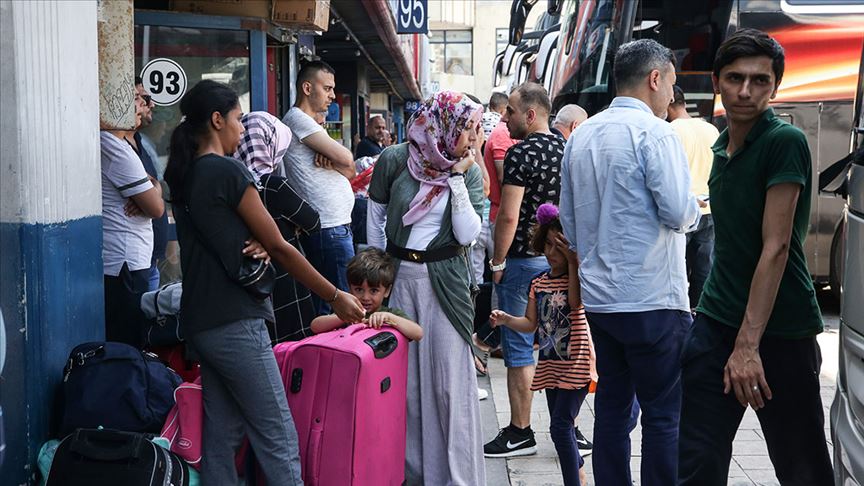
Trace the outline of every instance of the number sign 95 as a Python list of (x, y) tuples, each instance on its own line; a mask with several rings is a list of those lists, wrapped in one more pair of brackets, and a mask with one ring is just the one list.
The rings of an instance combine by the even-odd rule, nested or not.
[(427, 33), (428, 29), (427, 25), (428, 21), (427, 13), (428, 9), (428, 0), (398, 0), (397, 31), (398, 34), (411, 33)]

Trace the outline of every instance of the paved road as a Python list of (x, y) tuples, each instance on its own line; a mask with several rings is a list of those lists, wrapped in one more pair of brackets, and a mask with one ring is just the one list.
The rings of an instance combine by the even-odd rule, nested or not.
[[(554, 486), (563, 485), (556, 453), (548, 432), (549, 420), (545, 398), (537, 392), (532, 407), (532, 426), (535, 431), (538, 444), (538, 453), (532, 456), (509, 459), (487, 460), (487, 485), (496, 486), (510, 484), (514, 486)], [(757, 417), (749, 408), (740, 426), (733, 445), (733, 459), (730, 467), (729, 486), (779, 485), (772, 468)], [(822, 350), (823, 362), (821, 371), (822, 387), (822, 399), (826, 420), (825, 432), (830, 444), (830, 433), (828, 420), (830, 404), (833, 399), (838, 365), (839, 320), (837, 305), (830, 296), (820, 292), (820, 300), (825, 318), (826, 330), (818, 339)], [(494, 436), (496, 424), (487, 416), (494, 411), (497, 418), (497, 427), (503, 427), (509, 423), (509, 407), (506, 388), (506, 371), (501, 360), (491, 359), (489, 363), (489, 378), (481, 380), (481, 386), (489, 387), (491, 383), (490, 397), (494, 402), (483, 404), (484, 430), (488, 440)], [(641, 425), (631, 433), (632, 447), (631, 468), (634, 480), (638, 485), (641, 462)], [(589, 395), (579, 417), (579, 427), (590, 440), (593, 436), (593, 395)], [(589, 485), (594, 485), (591, 461), (589, 455), (586, 459), (586, 469)]]

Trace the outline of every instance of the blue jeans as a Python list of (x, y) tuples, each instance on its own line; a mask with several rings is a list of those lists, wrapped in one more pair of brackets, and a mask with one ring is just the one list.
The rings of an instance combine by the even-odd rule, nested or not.
[(270, 339), (264, 321), (260, 319), (245, 319), (195, 333), (189, 337), (189, 342), (200, 357), (204, 415), (202, 439), (201, 485), (238, 485), (235, 454), (246, 434), (267, 479), (267, 485), (302, 485), (298, 437), (288, 403), (278, 367), (271, 348)]
[(579, 452), (573, 423), (588, 392), (588, 386), (574, 390), (552, 388), (545, 391), (550, 418), (550, 435), (558, 455), (563, 477), (564, 486), (580, 486), (579, 469), (583, 466), (584, 461)]
[(686, 234), (687, 243), (686, 250), (686, 263), (689, 282), (689, 289), (688, 294), (691, 308), (695, 308), (698, 304), (702, 291), (712, 265), (714, 241), (714, 226), (711, 214), (704, 214), (701, 218), (696, 230)]
[[(346, 274), (348, 262), (355, 256), (353, 241), (353, 235), (349, 224), (322, 229), (309, 235), (301, 235), (300, 242), (307, 259), (319, 273), (341, 290), (348, 291), (349, 287)], [(326, 315), (332, 312), (330, 305), (313, 293), (312, 297), (317, 315)]]
[(595, 420), (593, 465), (596, 484), (609, 486), (631, 485), (630, 462), (631, 444), (629, 434), (634, 422), (634, 402), (637, 396), (642, 412), (642, 451), (641, 486), (666, 486), (676, 484), (678, 464), (678, 431), (681, 403), (681, 352), (685, 336), (692, 324), (692, 317), (689, 312), (678, 310), (656, 310), (655, 311), (624, 313), (588, 313), (597, 359), (598, 383), (595, 401)]
[(157, 265), (154, 261), (151, 266), (149, 270), (148, 281), (148, 291), (158, 290), (160, 281), (160, 273), (158, 269)]
[[(508, 258), (501, 282), (495, 286), (499, 304), (499, 309), (511, 315), (524, 317), (528, 300), (528, 294), (531, 280), (542, 272), (548, 270), (548, 264), (544, 256), (527, 258)], [(520, 367), (534, 365), (533, 355), (534, 333), (524, 333), (515, 331), (505, 327), (501, 327), (501, 347), (506, 367)]]

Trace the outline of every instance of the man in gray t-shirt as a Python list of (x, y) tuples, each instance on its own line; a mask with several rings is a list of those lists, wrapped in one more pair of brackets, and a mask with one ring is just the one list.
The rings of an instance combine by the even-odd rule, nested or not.
[[(350, 227), (354, 196), (349, 182), (356, 174), (352, 154), (349, 150), (331, 138), (317, 122), (315, 117), (326, 111), (334, 99), (335, 80), (333, 68), (323, 62), (317, 61), (304, 65), (297, 77), (297, 101), (282, 120), (292, 131), (294, 136), (283, 160), (286, 177), (291, 185), (320, 215), (321, 227), (319, 231), (301, 237), (301, 243), (307, 258), (320, 273), (342, 290), (348, 291), (346, 272), (348, 263), (354, 255), (353, 239)], [(317, 311), (321, 314), (331, 313), (330, 306), (313, 295)]]

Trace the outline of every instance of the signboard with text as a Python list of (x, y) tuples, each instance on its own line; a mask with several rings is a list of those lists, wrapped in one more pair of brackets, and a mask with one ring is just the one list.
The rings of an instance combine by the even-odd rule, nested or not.
[(396, 14), (397, 34), (406, 34), (417, 33), (424, 34), (428, 33), (428, 0), (397, 0), (397, 10)]

